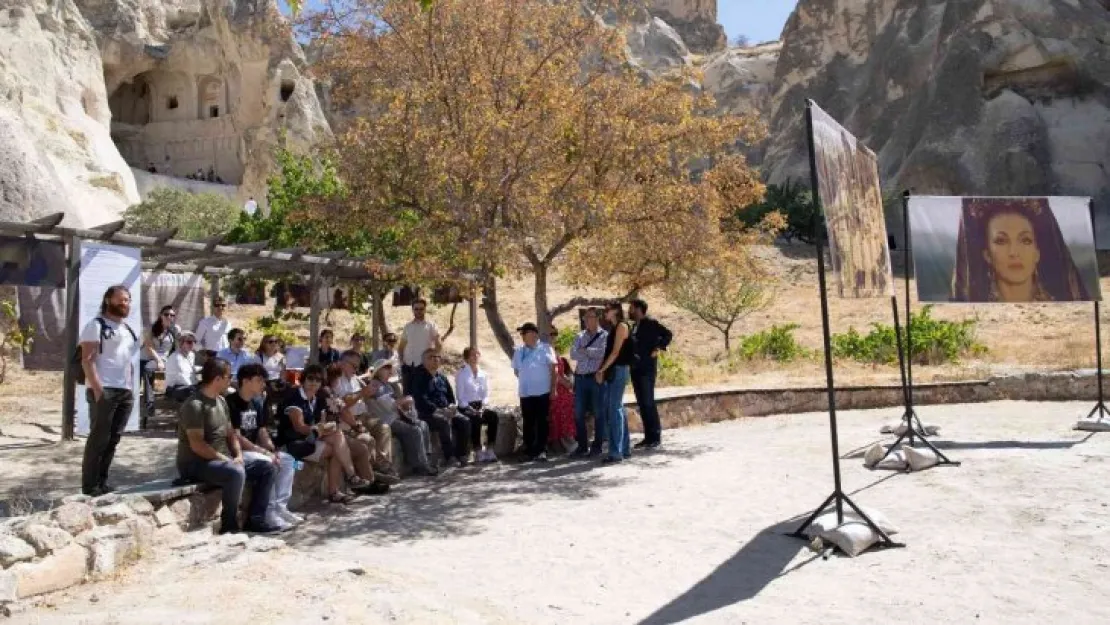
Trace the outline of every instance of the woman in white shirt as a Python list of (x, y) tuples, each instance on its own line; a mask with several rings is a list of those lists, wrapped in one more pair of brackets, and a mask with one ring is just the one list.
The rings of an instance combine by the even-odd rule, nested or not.
[(180, 334), (178, 341), (177, 349), (167, 357), (165, 368), (166, 396), (180, 403), (187, 400), (196, 390), (195, 345), (196, 341), (195, 336), (192, 332), (185, 331)]
[(154, 413), (154, 379), (156, 371), (165, 371), (167, 358), (173, 350), (175, 339), (181, 333), (175, 323), (176, 313), (173, 306), (162, 306), (158, 318), (144, 335), (144, 342), (140, 357), (142, 392), (145, 414), (149, 416)]
[(277, 337), (273, 335), (265, 335), (257, 352), (258, 359), (267, 372), (267, 378), (268, 386), (272, 386), (273, 382), (282, 380), (285, 369), (285, 359), (284, 355), (281, 351)]
[[(456, 391), (458, 406), (458, 413), (470, 421), (471, 438), (470, 443), (478, 462), (495, 462), (497, 458), (493, 450), (496, 445), (499, 417), (495, 412), (487, 408), (489, 397), (489, 386), (487, 373), (479, 367), (480, 353), (478, 347), (467, 347), (463, 353), (465, 363), (456, 376)], [(481, 432), (483, 423), (487, 429), (486, 446), (481, 445)]]

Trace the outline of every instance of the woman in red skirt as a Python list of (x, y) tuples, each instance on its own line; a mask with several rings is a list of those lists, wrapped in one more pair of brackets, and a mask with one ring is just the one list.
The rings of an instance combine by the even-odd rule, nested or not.
[[(577, 448), (574, 409), (573, 373), (569, 362), (564, 356), (559, 355), (557, 363), (557, 374), (556, 395), (550, 411), (549, 443), (560, 444), (568, 454), (574, 453)], [(558, 330), (552, 325), (550, 336), (551, 344), (554, 348)]]

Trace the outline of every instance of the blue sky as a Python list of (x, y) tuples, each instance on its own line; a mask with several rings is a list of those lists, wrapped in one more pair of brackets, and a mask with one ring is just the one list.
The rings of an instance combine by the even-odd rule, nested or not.
[[(786, 21), (796, 4), (797, 0), (718, 0), (719, 21), (724, 26), (730, 41), (740, 34), (746, 35), (753, 44), (777, 39)], [(305, 0), (305, 4), (310, 8), (318, 4), (318, 0)]]
[(797, 0), (718, 0), (718, 20), (724, 27), (730, 40), (741, 34), (747, 36), (753, 44), (778, 39), (787, 19), (797, 4)]

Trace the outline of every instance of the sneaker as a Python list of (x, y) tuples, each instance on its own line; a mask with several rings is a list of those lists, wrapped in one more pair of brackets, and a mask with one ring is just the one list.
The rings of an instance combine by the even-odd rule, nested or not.
[(592, 454), (588, 449), (582, 448), (580, 445), (575, 451), (570, 453), (570, 457), (575, 458), (583, 458), (587, 457)]
[(534, 458), (534, 462), (540, 463), (544, 463), (548, 462), (548, 458), (546, 452), (542, 452)]
[(661, 445), (661, 441), (656, 440), (649, 443), (645, 446), (649, 449), (656, 449), (660, 447)]
[(278, 511), (278, 516), (286, 522), (292, 525), (299, 525), (305, 521), (304, 517), (296, 514), (284, 508)]
[(483, 462), (490, 463), (497, 463), (498, 459), (494, 451), (488, 449), (484, 451), (484, 458)]
[(284, 532), (293, 529), (293, 524), (285, 520), (277, 512), (272, 514), (267, 514), (265, 524), (277, 528), (279, 532)]
[(600, 444), (596, 444), (590, 448), (589, 453), (589, 457), (596, 457), (602, 455), (602, 447)]
[(388, 493), (390, 489), (390, 485), (377, 482), (373, 482), (366, 486), (352, 487), (352, 489), (356, 494), (363, 495), (383, 495)]
[(635, 449), (641, 449), (648, 448), (652, 443), (647, 439), (643, 439), (637, 443), (632, 447)]
[(606, 457), (602, 459), (601, 464), (604, 465), (608, 465), (621, 463), (623, 460), (623, 458), (615, 458), (610, 456), (606, 456)]
[(467, 466), (469, 461), (464, 457), (460, 457), (455, 459), (456, 466), (459, 468), (463, 468)]
[(569, 455), (574, 455), (577, 451), (580, 445), (576, 441), (572, 441), (566, 444), (566, 453)]

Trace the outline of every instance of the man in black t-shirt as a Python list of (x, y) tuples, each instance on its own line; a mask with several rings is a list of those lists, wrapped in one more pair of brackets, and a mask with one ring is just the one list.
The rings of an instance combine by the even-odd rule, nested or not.
[(267, 523), (284, 529), (301, 522), (303, 518), (290, 512), (287, 507), (291, 494), (295, 472), (295, 459), (287, 453), (278, 451), (271, 440), (268, 429), (269, 417), (264, 407), (263, 392), (266, 387), (267, 373), (263, 365), (252, 363), (241, 366), (238, 376), (238, 390), (226, 398), (231, 422), (237, 433), (244, 458), (264, 460), (273, 464), (276, 473), (271, 497), (266, 516)]

